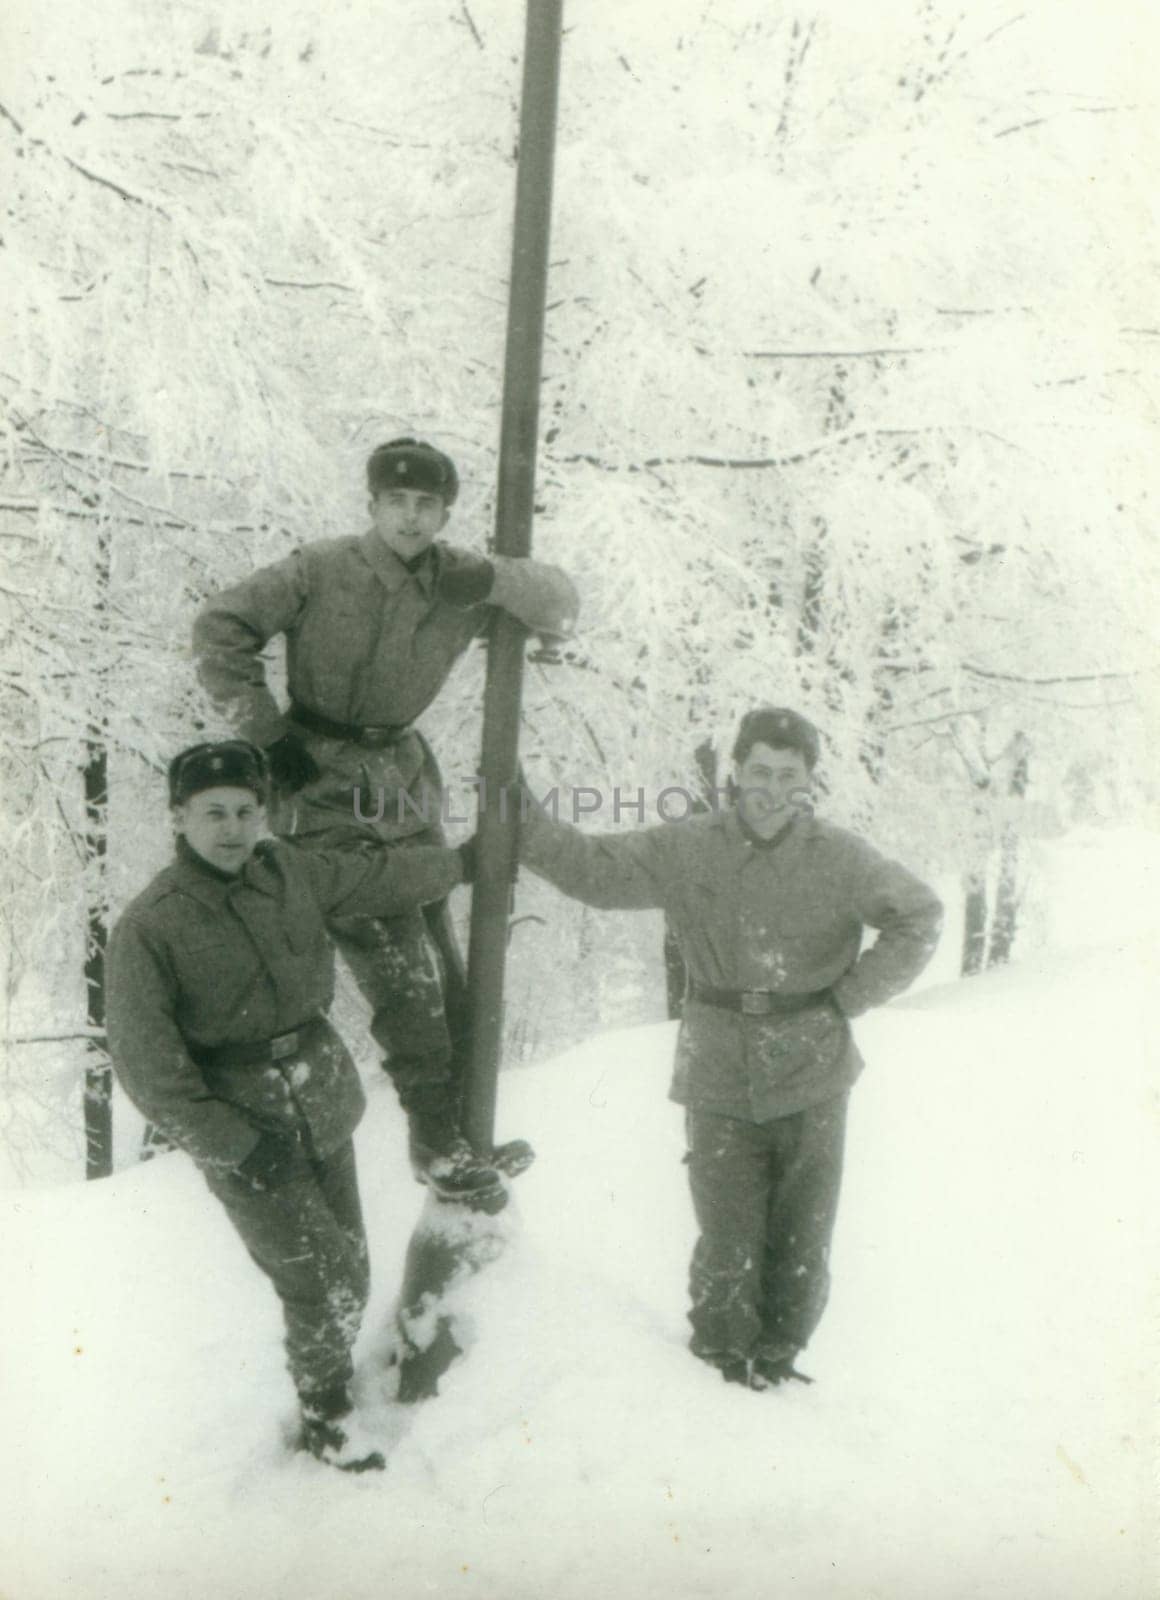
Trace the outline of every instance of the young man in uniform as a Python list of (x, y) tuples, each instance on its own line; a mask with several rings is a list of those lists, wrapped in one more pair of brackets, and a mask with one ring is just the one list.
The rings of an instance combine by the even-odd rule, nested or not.
[[(786, 708), (760, 707), (744, 716), (733, 750), (734, 806), (622, 835), (589, 835), (550, 819), (527, 795), (520, 856), (525, 864), (569, 895), (603, 908), (660, 908), (690, 973), (670, 1097), (687, 1107), (688, 1178), (700, 1233), (690, 1267), (692, 1351), (731, 1380), (759, 1390), (801, 1375), (794, 1364), (822, 1316), (829, 1289), (828, 1255), (838, 1200), (848, 1093), (863, 1066), (848, 1021), (906, 989), (932, 956), (940, 929), (941, 905), (929, 887), (855, 835), (812, 816), (808, 788), (819, 753), (819, 733), (805, 718)], [(861, 949), (866, 928), (878, 931), (874, 944)]]
[(369, 1274), (352, 1139), (366, 1103), (352, 1060), (327, 1018), (334, 987), (334, 954), (324, 923), (329, 916), (394, 916), (442, 898), (464, 878), (471, 847), (326, 851), (261, 839), (268, 777), (261, 751), (239, 740), (191, 747), (170, 764), (169, 783), (178, 855), (127, 908), (113, 931), (108, 954), (107, 1034), (114, 1068), (130, 1099), (163, 1134), (194, 1158), (256, 1263), (270, 1279), (283, 1305), (288, 1363), (302, 1407), (301, 1445), (321, 1460), (354, 1472), (383, 1466), (383, 1456), (360, 1440), (350, 1411), (351, 1351), (367, 1300)]
[[(485, 557), (439, 541), (458, 493), (457, 469), (445, 453), (406, 437), (378, 447), (366, 462), (372, 526), (364, 535), (313, 543), (208, 600), (195, 622), (194, 645), (201, 681), (241, 735), (265, 747), (277, 793), (271, 826), (309, 848), (358, 849), (381, 842), (423, 844), (442, 841), (440, 771), (414, 724), (437, 696), (455, 663), (501, 607), (536, 633), (559, 638), (571, 632), (577, 611), (576, 591), (563, 571), (530, 559)], [(330, 921), (331, 933), (373, 1011), (371, 1028), (409, 1119), (412, 1157), (417, 1176), (447, 1194), (469, 1193), (494, 1184), (495, 1172), (472, 1151), (460, 1131), (460, 1081), (468, 1046), (466, 994), (461, 961), (444, 906), (393, 918), (341, 916)], [(285, 637), (289, 706), (283, 712), (268, 689), (260, 653), (278, 634)]]

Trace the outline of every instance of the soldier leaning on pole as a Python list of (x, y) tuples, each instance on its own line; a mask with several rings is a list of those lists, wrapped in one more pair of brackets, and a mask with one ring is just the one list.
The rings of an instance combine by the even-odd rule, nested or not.
[[(411, 844), (440, 843), (441, 781), (433, 753), (413, 725), (437, 696), (455, 663), (501, 607), (543, 637), (570, 634), (577, 611), (576, 589), (561, 570), (530, 559), (481, 556), (438, 541), (460, 487), (454, 463), (427, 442), (394, 439), (373, 451), (366, 464), (372, 526), (364, 535), (314, 543), (211, 598), (194, 623), (194, 645), (201, 681), (240, 734), (266, 748), (276, 789), (271, 826), (308, 848), (360, 848), (383, 841)], [(373, 1011), (372, 1029), (409, 1120), (415, 1174), (445, 1193), (461, 1194), (494, 1183), (495, 1171), (473, 1153), (460, 1131), (460, 1088), (467, 1049), (468, 1014), (462, 965), (444, 905), (392, 918), (343, 916), (330, 921), (330, 931)], [(278, 634), (285, 637), (290, 705), (283, 712), (267, 688), (260, 652)]]
[[(733, 1381), (761, 1389), (801, 1375), (794, 1364), (822, 1316), (829, 1289), (828, 1255), (841, 1178), (847, 1098), (863, 1065), (847, 1021), (907, 988), (936, 948), (941, 904), (929, 887), (855, 835), (813, 816), (808, 788), (819, 753), (819, 733), (792, 710), (764, 706), (745, 715), (734, 744), (733, 806), (621, 835), (588, 835), (548, 817), (525, 791), (520, 860), (564, 892), (597, 907), (662, 909), (689, 972), (670, 1097), (687, 1107), (688, 1178), (700, 1233), (690, 1268), (692, 1351)], [(866, 928), (878, 930), (874, 944), (861, 949)]]
[(324, 923), (329, 916), (394, 915), (442, 898), (469, 876), (473, 847), (328, 851), (262, 838), (268, 773), (261, 750), (240, 740), (198, 745), (177, 756), (168, 771), (177, 856), (128, 907), (113, 930), (108, 953), (107, 1035), (114, 1068), (130, 1099), (167, 1137), (193, 1157), (256, 1263), (270, 1279), (283, 1305), (288, 1363), (302, 1405), (301, 1445), (322, 1460), (350, 1471), (383, 1467), (383, 1456), (360, 1441), (350, 1408), (351, 1351), (367, 1301), (369, 1270), (351, 1135), (366, 1103), (351, 1056), (326, 1018), (334, 988), (334, 954)]

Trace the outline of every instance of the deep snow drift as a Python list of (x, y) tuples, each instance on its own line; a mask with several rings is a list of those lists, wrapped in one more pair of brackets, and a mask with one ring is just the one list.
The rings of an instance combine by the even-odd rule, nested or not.
[[(756, 1395), (729, 1388), (685, 1352), (684, 1278), (693, 1225), (682, 1176), (680, 1111), (665, 1100), (674, 1029), (666, 1025), (603, 1036), (544, 1066), (504, 1075), (500, 1133), (532, 1137), (541, 1159), (515, 1187), (520, 1224), (508, 1252), (473, 1282), (471, 1345), (432, 1403), (392, 1405), (382, 1337), (421, 1192), (406, 1178), (401, 1118), (381, 1077), (358, 1140), (377, 1289), (361, 1350), (363, 1403), (390, 1456), (386, 1474), (351, 1480), (283, 1450), (293, 1399), (281, 1365), (277, 1305), (184, 1156), (169, 1156), (101, 1183), (3, 1195), (5, 1524), (0, 1536), (0, 1591), (7, 1600), (117, 1600), (162, 1594), (169, 1600), (413, 1600), (433, 1594), (508, 1600), (724, 1596), (964, 1600), (1003, 1593), (1047, 1600), (1142, 1600), (1160, 1585), (1155, 1490), (1157, 1151), (1151, 1020), (1156, 945), (1138, 925), (1121, 945), (1080, 940), (1031, 966), (922, 991), (857, 1024), (868, 1069), (855, 1092), (831, 1308), (803, 1364), (817, 1385)], [(1122, 921), (1093, 922), (1094, 898), (1072, 894), (1075, 919), (1107, 939)], [(1067, 881), (1083, 880), (1082, 843)]]

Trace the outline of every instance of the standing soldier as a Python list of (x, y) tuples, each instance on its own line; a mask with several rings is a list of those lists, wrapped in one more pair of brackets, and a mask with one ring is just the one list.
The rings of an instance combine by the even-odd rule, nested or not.
[[(364, 535), (314, 543), (209, 599), (194, 624), (194, 647), (203, 684), (240, 733), (265, 748), (277, 794), (271, 825), (309, 849), (361, 849), (384, 840), (411, 845), (441, 842), (441, 779), (432, 751), (413, 725), (440, 692), (455, 662), (488, 626), (494, 606), (506, 610), (535, 633), (558, 638), (571, 632), (577, 611), (576, 590), (563, 571), (528, 558), (485, 557), (437, 540), (458, 494), (457, 468), (445, 454), (425, 443), (404, 437), (378, 447), (366, 462), (372, 526)], [(371, 1029), (408, 1117), (415, 1174), (444, 1194), (463, 1194), (494, 1185), (495, 1171), (473, 1153), (460, 1131), (460, 1088), (467, 1047), (468, 1014), (462, 964), (444, 905), (396, 917), (335, 917), (329, 928), (373, 1012)], [(285, 636), (289, 707), (281, 710), (268, 689), (260, 653), (278, 635)]]
[[(565, 892), (599, 908), (662, 908), (680, 948), (690, 976), (670, 1097), (687, 1107), (688, 1178), (700, 1233), (690, 1268), (692, 1351), (732, 1381), (761, 1389), (801, 1375), (794, 1364), (822, 1316), (829, 1289), (828, 1255), (840, 1186), (847, 1096), (863, 1065), (847, 1021), (900, 992), (919, 974), (935, 949), (941, 918), (940, 902), (926, 885), (853, 834), (813, 817), (807, 791), (820, 749), (817, 730), (794, 711), (764, 706), (745, 715), (733, 749), (735, 806), (619, 836), (584, 834), (526, 805), (520, 859)], [(861, 949), (865, 928), (878, 930), (874, 944)]]
[(263, 753), (242, 741), (198, 745), (177, 756), (168, 772), (178, 855), (128, 907), (113, 930), (108, 957), (108, 1039), (115, 1071), (131, 1100), (168, 1139), (191, 1154), (258, 1267), (269, 1277), (283, 1305), (288, 1363), (301, 1405), (301, 1445), (322, 1461), (353, 1472), (383, 1467), (383, 1456), (359, 1438), (349, 1391), (352, 1349), (367, 1301), (369, 1272), (352, 1139), (366, 1102), (353, 1061), (327, 1018), (334, 988), (334, 954), (324, 926), (328, 916), (392, 916), (442, 898), (467, 875), (471, 847), (329, 851), (262, 839), (267, 782)]

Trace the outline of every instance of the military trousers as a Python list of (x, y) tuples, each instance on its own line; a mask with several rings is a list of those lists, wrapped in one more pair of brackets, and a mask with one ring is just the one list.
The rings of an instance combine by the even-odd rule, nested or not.
[(387, 918), (360, 917), (330, 920), (328, 930), (372, 1012), (371, 1034), (384, 1052), (384, 1064), (406, 1110), (425, 1104), (424, 1091), (433, 1085), (459, 1084), (468, 1050), (468, 1006), (463, 965), (445, 901), (402, 916)]
[(252, 1259), (272, 1283), (282, 1305), (288, 1368), (300, 1395), (305, 1396), (349, 1382), (353, 1373), (351, 1353), (369, 1297), (369, 1264), (352, 1140), (332, 1154), (310, 1162), (300, 1175), (277, 1187), (258, 1191), (236, 1176), (206, 1173), (207, 1184), (223, 1206)]
[(691, 1348), (700, 1356), (764, 1357), (775, 1362), (792, 1356), (807, 1344), (824, 1311), (830, 1288), (829, 1254), (840, 1189), (848, 1093), (800, 1112), (762, 1124), (697, 1111), (687, 1113), (688, 1174), (699, 1233), (690, 1267)]

